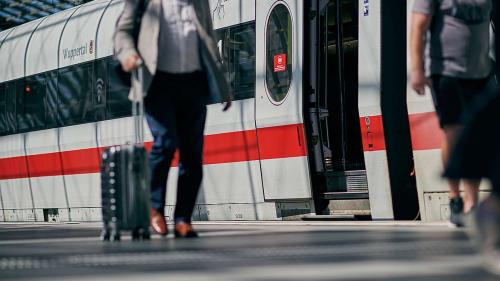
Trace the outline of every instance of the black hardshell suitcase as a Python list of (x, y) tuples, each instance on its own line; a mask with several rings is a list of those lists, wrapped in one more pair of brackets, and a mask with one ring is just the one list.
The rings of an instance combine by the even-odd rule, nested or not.
[[(101, 164), (101, 189), (102, 207), (103, 229), (101, 235), (102, 240), (118, 241), (122, 230), (131, 231), (133, 240), (144, 239), (150, 239), (149, 224), (150, 197), (149, 178), (149, 172), (147, 160), (147, 152), (144, 146), (143, 127), (143, 102), (133, 103), (133, 110), (135, 137), (135, 144), (129, 144), (111, 147), (105, 149), (102, 155)], [(142, 86), (142, 70), (138, 69), (139, 82)]]

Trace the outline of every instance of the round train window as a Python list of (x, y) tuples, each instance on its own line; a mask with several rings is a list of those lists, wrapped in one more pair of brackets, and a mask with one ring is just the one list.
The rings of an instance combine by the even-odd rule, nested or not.
[(278, 4), (273, 9), (269, 16), (266, 33), (266, 82), (269, 94), (272, 100), (278, 103), (284, 100), (289, 90), (292, 78), (292, 20), (288, 8), (282, 4)]

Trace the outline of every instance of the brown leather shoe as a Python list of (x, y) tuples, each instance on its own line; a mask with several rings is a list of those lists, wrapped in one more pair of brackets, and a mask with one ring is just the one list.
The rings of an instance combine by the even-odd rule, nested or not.
[(165, 236), (168, 234), (168, 230), (164, 215), (156, 210), (152, 208), (151, 207), (150, 216), (150, 224), (154, 231), (159, 234), (163, 236)]
[(198, 236), (197, 232), (194, 231), (192, 226), (191, 223), (182, 222), (178, 222), (175, 226), (175, 237), (178, 238), (194, 238), (198, 237)]

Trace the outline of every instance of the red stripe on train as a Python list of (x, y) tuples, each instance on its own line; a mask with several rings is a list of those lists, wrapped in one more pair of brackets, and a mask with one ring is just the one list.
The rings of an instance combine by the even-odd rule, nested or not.
[(413, 114), (409, 116), (409, 120), (410, 124), (412, 141), (413, 150), (425, 150), (438, 149), (441, 147), (441, 143), (443, 139), (443, 133), (440, 128), (438, 118), (435, 112), (428, 112), (424, 113)]
[[(260, 159), (264, 160), (294, 157), (303, 157), (307, 155), (305, 141), (303, 124), (288, 125), (264, 128), (259, 129), (210, 135), (205, 136), (204, 164), (219, 164), (258, 160), (260, 154)], [(31, 177), (52, 176), (80, 174), (99, 173), (99, 158), (103, 148), (90, 148), (77, 150), (43, 154), (0, 159), (0, 179), (11, 179)], [(420, 150), (439, 149), (443, 137), (436, 116), (434, 112), (411, 114), (409, 118), (411, 131), (413, 150)], [(363, 147), (365, 152), (386, 150), (382, 116), (368, 116), (360, 118)], [(178, 166), (178, 155), (177, 153), (172, 166)], [(151, 148), (151, 143), (146, 143), (147, 148)]]
[(27, 157), (23, 156), (15, 157), (0, 159), (0, 179), (9, 179), (24, 178), (28, 177), (27, 161)]
[[(412, 142), (413, 151), (439, 149), (443, 138), (443, 134), (439, 127), (438, 119), (434, 111), (423, 113), (413, 114), (409, 115), (409, 120)], [(378, 115), (379, 116), (369, 116), (360, 118), (361, 131), (363, 144), (363, 148), (365, 152), (386, 150), (384, 135), (384, 130), (382, 116)]]
[[(210, 135), (205, 136), (204, 157), (204, 165), (251, 161), (261, 159), (263, 160), (306, 156), (306, 153), (303, 124), (296, 124), (292, 125), (280, 126), (259, 129)], [(99, 172), (100, 155), (103, 148), (84, 149), (34, 155), (23, 157), (15, 157), (0, 159), (0, 179), (11, 179), (33, 177), (68, 175), (95, 173)], [(178, 166), (178, 152), (173, 161), (173, 166)], [(146, 148), (151, 149), (151, 143), (146, 143)]]

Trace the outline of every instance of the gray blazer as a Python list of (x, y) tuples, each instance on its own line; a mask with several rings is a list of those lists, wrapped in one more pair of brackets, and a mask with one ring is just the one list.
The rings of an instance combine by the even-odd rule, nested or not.
[[(142, 19), (138, 41), (136, 46), (132, 35), (133, 31), (135, 14), (140, 0), (125, 0), (125, 6), (123, 11), (117, 22), (115, 33), (113, 39), (115, 54), (120, 62), (122, 62), (131, 55), (138, 53), (145, 63), (143, 85), (140, 85), (136, 79), (133, 79), (132, 86), (129, 97), (132, 101), (137, 101), (141, 92), (146, 95), (150, 86), (157, 69), (158, 47), (158, 40), (160, 29), (161, 7), (161, 0), (149, 0)], [(209, 85), (211, 100), (217, 100), (228, 101), (232, 99), (229, 87), (225, 77), (213, 30), (211, 15), (208, 0), (189, 0), (194, 6), (197, 17), (196, 22), (200, 45), (200, 55), (203, 67), (206, 74)]]

